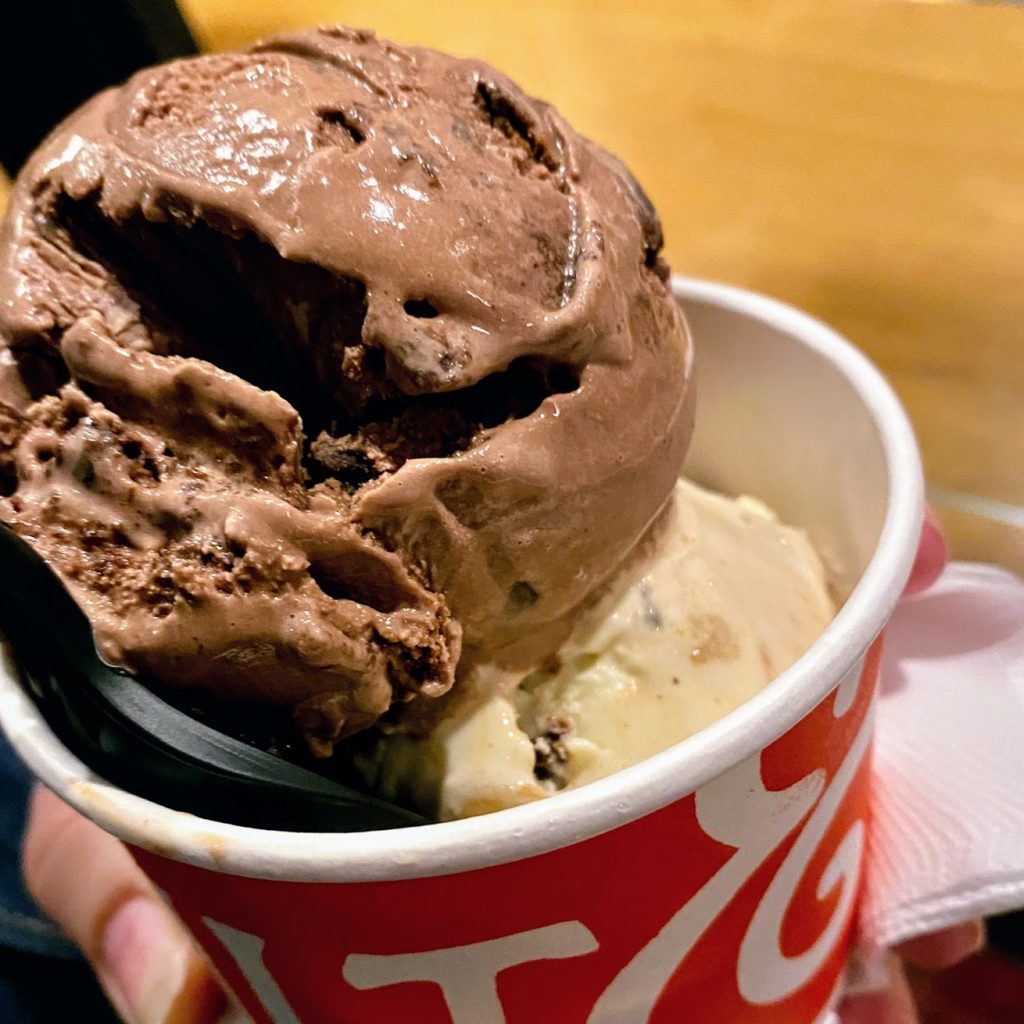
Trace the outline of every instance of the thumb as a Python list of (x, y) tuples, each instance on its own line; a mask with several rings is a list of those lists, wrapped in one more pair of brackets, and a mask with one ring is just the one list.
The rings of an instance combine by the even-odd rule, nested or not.
[(124, 846), (39, 786), (33, 793), (23, 851), (23, 866), (27, 887), (44, 911), (49, 914), (89, 959), (106, 993), (128, 1024), (211, 1024), (223, 1013), (227, 1001), (197, 953), (181, 923), (163, 904)]

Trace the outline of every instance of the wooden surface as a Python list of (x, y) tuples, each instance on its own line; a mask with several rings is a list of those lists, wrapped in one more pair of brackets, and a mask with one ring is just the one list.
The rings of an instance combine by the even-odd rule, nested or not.
[(373, 26), (386, 36), (484, 56), (560, 107), (580, 128), (622, 155), (648, 189), (665, 219), (669, 256), (676, 271), (736, 282), (787, 299), (830, 322), (867, 351), (888, 374), (910, 410), (922, 443), (934, 497), (959, 557), (999, 561), (1024, 572), (1024, 11), (1006, 7), (833, 0), (651, 0), (630, 4), (601, 0), (525, 0), (507, 5), (458, 0), (441, 5), (402, 0), (182, 0), (183, 9), (204, 46), (222, 50), (287, 27), (334, 21)]

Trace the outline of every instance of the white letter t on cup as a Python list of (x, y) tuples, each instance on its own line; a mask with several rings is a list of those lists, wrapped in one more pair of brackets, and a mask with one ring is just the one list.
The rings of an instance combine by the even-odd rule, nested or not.
[(509, 936), (462, 946), (417, 953), (390, 955), (350, 954), (344, 963), (343, 976), (354, 988), (364, 990), (411, 982), (433, 982), (441, 988), (454, 1024), (507, 1024), (497, 991), (497, 975), (507, 969), (521, 964), (544, 959), (563, 959), (586, 955), (599, 948), (595, 937), (580, 921), (560, 923)]

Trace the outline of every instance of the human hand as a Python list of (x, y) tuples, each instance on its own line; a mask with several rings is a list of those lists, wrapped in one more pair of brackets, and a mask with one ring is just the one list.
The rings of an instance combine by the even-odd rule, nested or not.
[(229, 1002), (211, 975), (180, 921), (169, 911), (123, 845), (38, 785), (32, 796), (23, 851), (23, 868), (28, 889), (44, 911), (48, 913), (87, 957), (112, 1004), (127, 1024), (213, 1024), (223, 1020)]

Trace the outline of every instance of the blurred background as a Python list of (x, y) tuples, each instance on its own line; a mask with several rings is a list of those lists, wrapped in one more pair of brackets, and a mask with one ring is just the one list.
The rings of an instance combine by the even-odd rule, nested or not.
[[(1024, 10), (1013, 4), (863, 0), (643, 0), (522, 0), (508, 5), (406, 0), (201, 0), (93, 0), (89, 3), (16, 3), (0, 14), (4, 42), (0, 70), (8, 126), (0, 143), (0, 160), (11, 174), (49, 126), (86, 96), (143, 65), (191, 51), (235, 48), (283, 28), (337, 21), (376, 28), (381, 35), (484, 57), (557, 106), (582, 130), (623, 156), (663, 214), (669, 259), (676, 272), (734, 282), (785, 299), (828, 321), (865, 350), (888, 375), (910, 411), (923, 447), (931, 496), (958, 558), (998, 562), (1024, 574)], [(1012, 965), (1024, 949), (1019, 922), (1004, 920), (993, 924), (994, 951), (938, 979), (916, 979), (929, 1024), (1018, 1024), (1024, 1017), (1024, 978)], [(0, 177), (0, 206), (8, 184)]]

